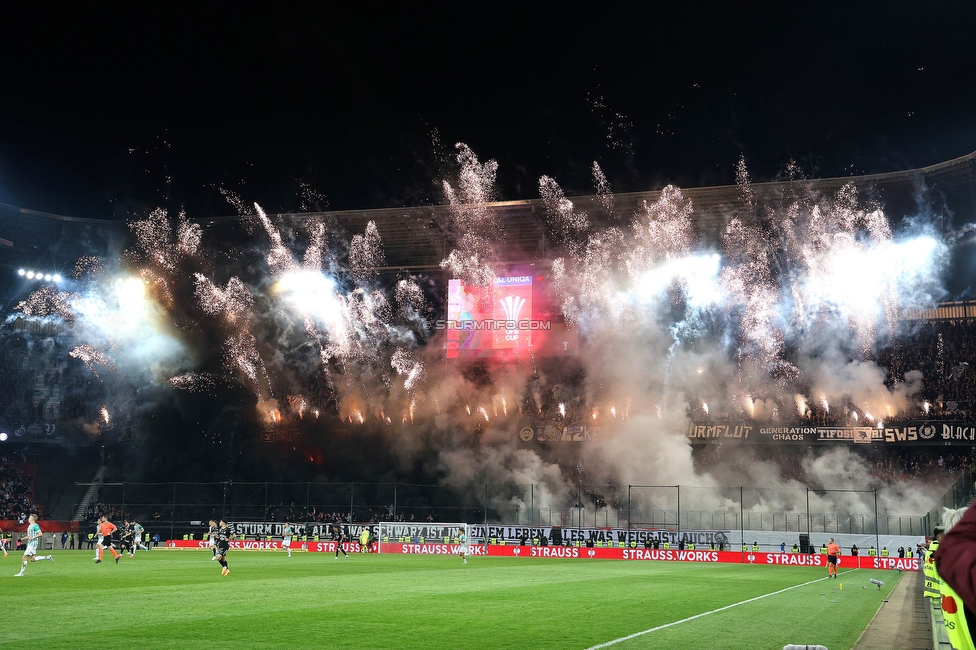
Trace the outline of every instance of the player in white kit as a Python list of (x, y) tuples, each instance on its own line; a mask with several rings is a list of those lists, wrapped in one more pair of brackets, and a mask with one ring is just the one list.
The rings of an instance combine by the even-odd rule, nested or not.
[(290, 523), (286, 521), (283, 533), (282, 547), (286, 549), (289, 557), (291, 557), (291, 546), (292, 538), (294, 534), (294, 529)]
[(19, 577), (23, 576), (29, 562), (35, 562), (41, 560), (45, 560), (54, 561), (52, 555), (42, 556), (37, 556), (37, 552), (41, 536), (41, 530), (39, 526), (36, 522), (37, 518), (36, 514), (29, 515), (29, 526), (27, 532), (27, 543), (23, 558), (21, 571), (14, 577)]
[(149, 551), (149, 547), (142, 544), (142, 540), (144, 529), (138, 521), (133, 520), (132, 523), (133, 538), (130, 553), (130, 558), (134, 557), (136, 551), (141, 548), (147, 552)]
[(458, 554), (462, 555), (463, 559), (463, 564), (467, 564), (467, 558), (469, 551), (466, 534), (464, 530), (461, 530), (459, 537), (459, 545)]

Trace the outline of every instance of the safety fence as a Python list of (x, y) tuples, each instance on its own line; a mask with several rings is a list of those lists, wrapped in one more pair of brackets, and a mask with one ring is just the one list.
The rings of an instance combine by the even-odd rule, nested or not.
[(877, 490), (817, 490), (810, 488), (699, 487), (679, 486), (628, 486), (628, 520), (630, 526), (639, 528), (674, 527), (684, 530), (739, 530), (876, 535), (924, 535), (926, 516), (895, 514), (879, 511)]
[(943, 509), (947, 508), (952, 509), (960, 508), (971, 503), (976, 495), (976, 485), (974, 481), (976, 477), (972, 468), (966, 468), (956, 480), (947, 490), (934, 507), (924, 517), (925, 534), (931, 535), (935, 527), (940, 525)]
[(649, 486), (608, 486), (576, 485), (576, 498), (555, 508), (552, 489), (540, 484), (500, 484), (430, 485), (403, 483), (227, 482), (209, 483), (101, 483), (88, 510), (88, 518), (105, 513), (114, 519), (136, 518), (146, 527), (174, 539), (213, 518), (233, 521), (310, 523), (339, 520), (346, 522), (395, 521), (409, 522), (446, 521), (524, 526), (560, 526), (570, 528), (661, 528), (675, 530), (738, 530), (879, 535), (924, 535), (931, 516), (902, 515), (878, 511), (876, 491), (792, 489), (739, 487)]

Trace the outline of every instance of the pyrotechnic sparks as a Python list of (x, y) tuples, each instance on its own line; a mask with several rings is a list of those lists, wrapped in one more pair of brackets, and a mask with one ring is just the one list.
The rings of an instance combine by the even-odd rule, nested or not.
[(101, 366), (113, 372), (118, 370), (115, 363), (98, 349), (90, 344), (83, 343), (73, 348), (68, 352), (69, 356), (80, 360), (97, 376), (99, 376), (95, 366)]
[(404, 375), (404, 389), (408, 391), (412, 391), (423, 376), (424, 364), (413, 359), (408, 351), (401, 348), (396, 350), (393, 354), (391, 360), (391, 365), (400, 375)]
[(497, 260), (494, 244), (502, 239), (503, 233), (499, 222), (488, 204), (494, 200), (494, 183), (498, 165), (494, 160), (481, 164), (472, 149), (459, 142), (457, 158), (460, 168), (456, 187), (445, 181), (443, 185), (446, 198), (451, 208), (452, 224), (458, 235), (456, 246), (441, 263), (441, 267), (446, 269), (469, 285), (490, 287), (495, 277), (494, 265)]
[(287, 398), (290, 410), (294, 413), (298, 415), (299, 419), (303, 419), (304, 413), (308, 408), (308, 404), (303, 395), (289, 395)]
[(349, 257), (350, 273), (354, 280), (359, 283), (371, 282), (375, 280), (378, 273), (377, 269), (385, 263), (385, 257), (383, 252), (382, 243), (374, 221), (369, 221), (363, 235), (354, 235), (350, 244)]
[(26, 316), (43, 317), (56, 316), (71, 324), (75, 318), (70, 302), (77, 296), (71, 292), (59, 291), (55, 286), (46, 286), (35, 291), (25, 300), (18, 303), (14, 309)]
[(107, 407), (104, 405), (101, 407), (99, 412), (102, 420), (105, 424), (110, 424), (110, 415)]
[(186, 373), (181, 375), (170, 378), (169, 383), (175, 388), (192, 392), (212, 392), (217, 380), (211, 373)]
[(610, 212), (613, 210), (614, 198), (610, 185), (598, 162), (594, 161), (592, 169), (593, 176), (596, 193), (600, 200), (601, 205), (605, 211)]
[(800, 394), (796, 394), (794, 398), (798, 415), (802, 417), (809, 413), (809, 408), (807, 405), (807, 401), (806, 397)]
[(100, 257), (87, 255), (80, 258), (76, 261), (72, 275), (75, 280), (80, 280), (86, 277), (91, 277), (99, 273), (104, 270), (104, 265)]
[(585, 235), (589, 225), (587, 213), (575, 210), (573, 202), (567, 199), (555, 180), (547, 176), (542, 176), (539, 183), (540, 192), (548, 217), (550, 225), (556, 236), (556, 241), (567, 245), (574, 255), (579, 255), (582, 251), (585, 241)]
[(231, 190), (221, 187), (218, 190), (228, 202), (230, 204), (235, 207), (238, 215), (242, 217), (253, 215), (251, 208), (239, 195)]

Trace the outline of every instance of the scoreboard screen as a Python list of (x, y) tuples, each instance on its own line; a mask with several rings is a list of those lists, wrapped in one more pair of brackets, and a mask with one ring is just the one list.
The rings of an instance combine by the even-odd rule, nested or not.
[(572, 355), (578, 352), (578, 333), (574, 327), (569, 327), (553, 307), (553, 298), (544, 279), (531, 274), (514, 274), (496, 277), (492, 286), (486, 287), (465, 285), (461, 280), (453, 279), (449, 281), (447, 319), (440, 324), (446, 331), (447, 358), (466, 359), (493, 359), (504, 360), (526, 358), (530, 355), (543, 356)]

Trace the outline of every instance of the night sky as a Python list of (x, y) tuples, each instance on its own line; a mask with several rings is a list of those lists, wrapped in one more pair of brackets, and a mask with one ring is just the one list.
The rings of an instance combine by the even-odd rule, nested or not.
[(302, 183), (324, 197), (305, 209), (370, 208), (443, 202), (438, 185), (457, 141), (468, 143), (481, 158), (499, 160), (499, 199), (537, 198), (539, 175), (553, 175), (569, 193), (592, 194), (589, 167), (598, 160), (617, 192), (734, 182), (734, 163), (743, 154), (756, 180), (773, 180), (792, 158), (812, 177), (893, 171), (935, 163), (976, 150), (976, 5), (968, 2), (926, 3), (887, 2), (746, 9), (715, 11), (700, 8), (617, 10), (599, 8), (530, 10), (514, 5), (477, 5), (476, 9), (370, 6), (364, 9), (242, 12), (228, 5), (222, 9), (101, 12), (53, 8), (8, 10), (0, 43), (0, 201), (37, 210), (90, 218), (124, 218), (157, 206), (186, 209), (191, 219), (235, 213), (214, 188), (225, 187), (272, 210), (300, 210)]

